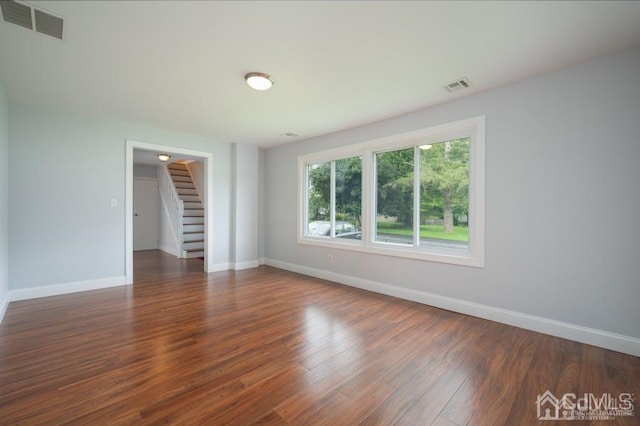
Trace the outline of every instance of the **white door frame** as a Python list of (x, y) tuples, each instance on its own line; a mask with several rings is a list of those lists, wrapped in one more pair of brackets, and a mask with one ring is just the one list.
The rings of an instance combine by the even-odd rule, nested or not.
[(203, 198), (203, 203), (205, 207), (205, 244), (204, 248), (205, 256), (204, 272), (213, 271), (213, 222), (212, 218), (213, 212), (213, 154), (211, 153), (191, 150), (175, 147), (147, 143), (126, 139), (125, 172), (125, 266), (126, 284), (133, 284), (133, 169), (133, 159), (134, 149), (166, 153), (180, 154), (202, 158), (204, 163), (205, 183)]

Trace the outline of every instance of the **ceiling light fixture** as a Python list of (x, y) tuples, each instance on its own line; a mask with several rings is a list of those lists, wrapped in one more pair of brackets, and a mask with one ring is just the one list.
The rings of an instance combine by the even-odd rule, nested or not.
[(165, 162), (169, 160), (172, 157), (168, 154), (157, 154), (157, 158), (161, 161)]
[(422, 150), (428, 150), (432, 148), (432, 145), (428, 144), (424, 144), (426, 145), (421, 145), (418, 147)]
[(257, 72), (252, 72), (245, 75), (245, 79), (248, 85), (252, 88), (256, 90), (262, 91), (267, 90), (273, 86), (274, 82), (270, 75), (265, 73)]

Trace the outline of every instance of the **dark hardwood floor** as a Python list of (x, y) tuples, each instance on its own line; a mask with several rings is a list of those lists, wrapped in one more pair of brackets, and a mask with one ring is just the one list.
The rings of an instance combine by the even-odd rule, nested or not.
[[(268, 267), (236, 272), (203, 274), (201, 260), (179, 260), (159, 252), (135, 253), (135, 285), (11, 303), (0, 327), (0, 424), (57, 425), (175, 424), (418, 425), (507, 425), (554, 424), (537, 420), (536, 397), (549, 389), (556, 397), (566, 393), (604, 395), (634, 394), (634, 417), (617, 417), (601, 424), (640, 424), (640, 358), (610, 351), (356, 289)], [(585, 423), (571, 420), (560, 424), (571, 425)]]

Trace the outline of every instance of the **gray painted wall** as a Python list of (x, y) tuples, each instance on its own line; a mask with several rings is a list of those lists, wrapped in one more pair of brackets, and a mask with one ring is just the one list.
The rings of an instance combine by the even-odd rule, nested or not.
[[(55, 284), (124, 276), (125, 272), (125, 139), (138, 141), (213, 153), (215, 246), (213, 257), (215, 263), (225, 264), (229, 262), (230, 160), (230, 146), (197, 136), (77, 114), (11, 103), (9, 110), (9, 153), (11, 160), (9, 167), (9, 262), (11, 266), (9, 273), (10, 290)], [(110, 201), (113, 197), (119, 201), (117, 207), (111, 208)]]
[(189, 169), (195, 185), (202, 202), (204, 203), (205, 187), (205, 171), (204, 162), (195, 161), (186, 165)]
[(265, 257), (265, 249), (264, 232), (266, 224), (264, 210), (265, 212), (266, 201), (265, 194), (266, 190), (265, 175), (265, 167), (266, 149), (260, 148), (258, 155), (258, 232), (258, 257), (262, 263)]
[(254, 146), (242, 144), (233, 144), (233, 155), (234, 173), (233, 180), (235, 190), (233, 200), (232, 223), (235, 230), (235, 239), (231, 249), (234, 254), (231, 259), (237, 264), (244, 262), (256, 262), (258, 258), (259, 235), (258, 224), (259, 196), (258, 198), (259, 184), (259, 149)]
[[(464, 300), (640, 338), (640, 189), (640, 47), (610, 56), (417, 112), (345, 131), (267, 150), (265, 160), (265, 254), (267, 258)], [(297, 156), (471, 117), (486, 114), (486, 268), (480, 269), (300, 245), (296, 242), (297, 204)], [(327, 263), (327, 252), (334, 253), (334, 263)]]
[(8, 129), (8, 101), (2, 84), (0, 81), (0, 322), (2, 319), (3, 307), (8, 294), (9, 282), (8, 269), (9, 265), (8, 252), (8, 152), (9, 148)]
[(144, 164), (133, 164), (133, 177), (151, 178), (155, 179), (158, 177), (157, 168), (159, 166), (155, 166)]

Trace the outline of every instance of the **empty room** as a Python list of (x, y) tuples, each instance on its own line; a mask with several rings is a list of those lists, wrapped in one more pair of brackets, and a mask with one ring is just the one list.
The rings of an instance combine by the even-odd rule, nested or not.
[(127, 425), (150, 424), (213, 425), (451, 425), (639, 424), (640, 413), (640, 1), (24, 1), (2, 0), (0, 27), (0, 425)]

